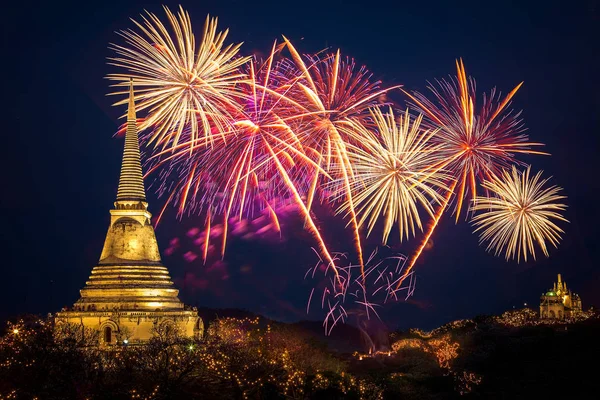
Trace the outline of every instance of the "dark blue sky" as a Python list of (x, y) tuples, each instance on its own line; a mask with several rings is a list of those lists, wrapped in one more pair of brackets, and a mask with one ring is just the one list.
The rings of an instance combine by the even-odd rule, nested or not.
[[(473, 2), (389, 2), (303, 1), (254, 2), (236, 1), (182, 1), (199, 31), (207, 13), (218, 16), (221, 27), (230, 27), (230, 41), (244, 41), (243, 53), (268, 52), (273, 41), (285, 33), (302, 51), (311, 52), (330, 46), (357, 59), (388, 85), (402, 84), (409, 89), (425, 89), (426, 80), (454, 73), (454, 58), (463, 57), (469, 74), (475, 76), (480, 92), (496, 86), (505, 93), (521, 81), (526, 82), (514, 100), (514, 108), (521, 109), (532, 140), (544, 142), (552, 156), (524, 159), (553, 177), (552, 182), (563, 187), (569, 197), (565, 240), (550, 258), (524, 264), (508, 263), (483, 251), (467, 223), (456, 225), (446, 217), (434, 237), (434, 247), (424, 255), (417, 268), (418, 287), (411, 302), (384, 306), (384, 321), (391, 326), (430, 328), (453, 319), (498, 312), (526, 302), (537, 303), (539, 294), (553, 283), (556, 273), (561, 272), (571, 288), (582, 295), (584, 306), (600, 303), (600, 270), (598, 266), (599, 131), (599, 43), (600, 8), (597, 1)], [(112, 108), (104, 75), (115, 70), (106, 64), (108, 42), (121, 42), (115, 31), (132, 27), (129, 17), (137, 18), (144, 9), (164, 15), (158, 2), (91, 2), (14, 3), (3, 12), (3, 50), (4, 105), (1, 208), (2, 278), (0, 282), (1, 319), (24, 312), (49, 313), (73, 303), (99, 256), (115, 196), (123, 141), (113, 138), (123, 110)], [(292, 219), (284, 229), (284, 241), (234, 239), (223, 266), (206, 269), (200, 263), (184, 261), (184, 254), (194, 246), (185, 239), (188, 229), (202, 224), (197, 220), (185, 220), (179, 225), (170, 214), (157, 231), (165, 262), (181, 289), (184, 302), (211, 307), (243, 307), (287, 321), (306, 317), (304, 310), (313, 283), (302, 280), (306, 270), (314, 261), (308, 237)], [(181, 247), (170, 255), (164, 253), (173, 238), (179, 238)], [(150, 194), (151, 212), (159, 212), (162, 202)], [(320, 318), (317, 310), (308, 317)], [(338, 239), (339, 247), (349, 246)]]

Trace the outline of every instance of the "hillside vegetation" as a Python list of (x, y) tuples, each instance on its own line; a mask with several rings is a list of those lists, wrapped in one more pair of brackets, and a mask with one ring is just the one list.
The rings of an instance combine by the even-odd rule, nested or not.
[(200, 340), (190, 340), (171, 333), (157, 331), (154, 339), (146, 346), (136, 347), (121, 345), (104, 352), (96, 348), (97, 334), (74, 327), (65, 327), (57, 335), (49, 319), (27, 316), (9, 324), (0, 340), (0, 399), (212, 399), (366, 399), (543, 398), (547, 396), (566, 395), (577, 399), (595, 398), (597, 359), (599, 353), (600, 318), (590, 311), (577, 320), (554, 323), (540, 322), (533, 311), (524, 309), (497, 316), (457, 321), (428, 332), (415, 329), (390, 334), (388, 348), (376, 352), (360, 350), (360, 332), (351, 326), (340, 326), (337, 336), (325, 338), (314, 330), (319, 325), (311, 323), (284, 324), (253, 316), (213, 310), (205, 337)]

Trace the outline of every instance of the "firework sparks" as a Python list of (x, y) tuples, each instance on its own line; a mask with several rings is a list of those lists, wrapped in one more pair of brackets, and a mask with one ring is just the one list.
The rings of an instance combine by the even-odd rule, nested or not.
[[(301, 56), (292, 44), (285, 39), (296, 68), (300, 71), (304, 79), (298, 83), (293, 97), (301, 107), (301, 111), (285, 120), (298, 127), (296, 131), (301, 142), (314, 151), (315, 162), (327, 172), (331, 172), (333, 165), (337, 165), (337, 171), (340, 175), (350, 220), (354, 234), (355, 245), (361, 267), (361, 274), (364, 275), (364, 265), (361, 242), (350, 184), (352, 169), (348, 156), (347, 145), (355, 141), (360, 141), (359, 134), (350, 132), (347, 126), (343, 129), (344, 124), (364, 117), (368, 108), (378, 105), (378, 97), (399, 86), (381, 90), (379, 81), (371, 82), (371, 75), (364, 67), (357, 69), (353, 60), (342, 58), (339, 50), (335, 53), (321, 58), (317, 56)], [(307, 205), (310, 210), (322, 173), (317, 168), (313, 174), (307, 198)]]
[[(421, 115), (412, 121), (408, 111), (396, 118), (391, 107), (385, 115), (378, 107), (369, 111), (376, 128), (376, 134), (359, 122), (350, 121), (345, 125), (361, 136), (361, 145), (348, 144), (348, 159), (353, 168), (350, 184), (359, 228), (366, 223), (368, 236), (379, 219), (383, 218), (384, 222), (382, 242), (386, 243), (392, 227), (397, 223), (401, 241), (415, 235), (416, 228), (423, 230), (418, 208), (419, 204), (432, 218), (434, 213), (433, 203), (440, 203), (442, 198), (438, 191), (449, 191), (444, 182), (449, 178), (436, 167), (440, 162), (441, 145), (432, 143), (431, 138), (437, 134), (437, 130), (420, 131)], [(337, 211), (350, 214), (350, 203), (346, 200)], [(333, 181), (333, 187), (339, 186), (337, 181)]]
[[(407, 258), (402, 254), (380, 255), (380, 249), (389, 254), (389, 247), (383, 246), (382, 248), (375, 248), (365, 262), (364, 273), (356, 274), (357, 270), (361, 270), (361, 266), (350, 263), (346, 266), (339, 266), (339, 283), (331, 279), (329, 284), (325, 285), (320, 296), (321, 307), (327, 312), (323, 324), (325, 334), (329, 335), (335, 326), (339, 323), (343, 323), (349, 318), (349, 314), (356, 313), (352, 308), (355, 304), (363, 310), (362, 314), (368, 319), (379, 316), (375, 309), (391, 299), (397, 300), (399, 292), (406, 291), (407, 299), (414, 290), (415, 280), (411, 278), (408, 286), (397, 287), (399, 280), (406, 276), (404, 269)], [(318, 268), (324, 263), (320, 258), (315, 266), (307, 271), (305, 277), (314, 276)], [(345, 254), (337, 253), (333, 255), (337, 265), (341, 264), (341, 260), (346, 258)], [(307, 313), (315, 297), (315, 289), (313, 288), (309, 297), (307, 307)]]
[(435, 101), (431, 101), (424, 95), (417, 92), (412, 95), (405, 92), (412, 101), (415, 109), (426, 116), (425, 125), (440, 128), (439, 134), (433, 139), (443, 144), (447, 160), (443, 167), (452, 172), (458, 183), (455, 211), (456, 223), (459, 220), (464, 200), (470, 201), (477, 196), (477, 183), (518, 162), (514, 157), (516, 153), (533, 154), (548, 154), (531, 149), (542, 144), (529, 142), (519, 113), (515, 113), (508, 109), (511, 100), (523, 83), (518, 84), (504, 99), (500, 100), (500, 95), (494, 88), (488, 96), (484, 94), (481, 108), (477, 114), (475, 101), (476, 95), (474, 79), (468, 77), (462, 60), (457, 60), (457, 78), (450, 81), (442, 80), (437, 82), (439, 87), (429, 86)]
[[(488, 96), (484, 94), (481, 108), (476, 113), (476, 98), (475, 81), (467, 76), (462, 59), (456, 61), (457, 77), (449, 81), (443, 80), (437, 81), (437, 88), (431, 84), (429, 88), (433, 95), (434, 101), (430, 100), (423, 94), (417, 92), (413, 94), (403, 91), (411, 99), (414, 110), (425, 115), (424, 125), (441, 129), (434, 139), (444, 146), (445, 161), (438, 166), (451, 174), (455, 182), (451, 185), (452, 192), (456, 193), (455, 214), (455, 223), (459, 220), (465, 199), (471, 202), (477, 195), (477, 183), (482, 181), (519, 162), (515, 157), (516, 154), (548, 154), (531, 149), (542, 144), (529, 141), (519, 112), (515, 113), (508, 108), (512, 99), (523, 83), (518, 85), (502, 99), (494, 88)], [(436, 213), (435, 222), (429, 230), (419, 248), (407, 267), (407, 272), (412, 269), (437, 226), (443, 212), (451, 202), (452, 193), (447, 193), (447, 199)]]
[[(185, 146), (179, 146), (175, 152), (173, 147), (157, 153), (152, 157), (159, 160), (157, 165), (166, 164), (170, 166), (162, 176), (162, 188), (166, 188), (168, 180), (175, 180), (179, 194), (174, 199), (179, 205), (179, 213), (196, 211), (222, 215), (224, 230), (220, 255), (224, 256), (227, 239), (228, 223), (231, 217), (239, 218), (250, 217), (256, 209), (267, 209), (275, 225), (279, 226), (276, 209), (281, 203), (290, 202), (297, 205), (304, 216), (309, 230), (318, 242), (321, 253), (327, 259), (337, 276), (338, 272), (332, 258), (303, 200), (293, 175), (297, 171), (321, 169), (306, 153), (295, 133), (280, 115), (293, 115), (294, 102), (285, 95), (295, 86), (285, 75), (278, 72), (279, 64), (273, 62), (278, 50), (276, 42), (269, 58), (256, 68), (253, 61), (249, 62), (248, 79), (239, 86), (245, 95), (239, 110), (232, 118), (233, 135), (227, 142), (213, 148), (195, 147), (192, 152)], [(322, 169), (320, 173), (327, 175)]]
[[(250, 57), (236, 57), (241, 45), (224, 45), (228, 31), (217, 32), (217, 19), (207, 17), (201, 41), (197, 48), (189, 14), (180, 7), (177, 16), (164, 6), (171, 29), (171, 33), (155, 14), (148, 12), (146, 16), (142, 16), (142, 22), (133, 21), (141, 33), (130, 30), (119, 32), (128, 46), (110, 45), (118, 56), (109, 59), (111, 64), (127, 70), (123, 73), (108, 74), (108, 80), (119, 82), (115, 87), (125, 87), (130, 78), (134, 78), (137, 88), (135, 99), (138, 111), (147, 110), (147, 116), (140, 126), (141, 130), (152, 129), (150, 141), (163, 148), (170, 146), (176, 147), (185, 134), (187, 144), (192, 147), (213, 139), (212, 132), (216, 131), (221, 136), (230, 129), (230, 114), (239, 107), (236, 99), (241, 95), (236, 86), (247, 78), (238, 69), (248, 61)], [(116, 105), (125, 104), (127, 98), (116, 103)], [(111, 94), (122, 95), (124, 91), (117, 91)]]
[(473, 222), (476, 227), (475, 232), (480, 232), (480, 242), (488, 241), (487, 251), (494, 250), (496, 255), (505, 251), (506, 260), (517, 258), (519, 262), (522, 255), (526, 262), (529, 254), (536, 258), (534, 243), (538, 244), (544, 254), (548, 256), (547, 242), (556, 247), (561, 239), (560, 235), (564, 231), (555, 224), (553, 220), (568, 222), (560, 213), (566, 209), (566, 205), (559, 202), (566, 197), (558, 194), (562, 189), (555, 186), (544, 187), (549, 179), (541, 179), (541, 171), (530, 177), (530, 166), (520, 173), (515, 166), (511, 172), (503, 171), (500, 177), (495, 176), (490, 180), (484, 182), (483, 186), (495, 195), (488, 197), (477, 197), (474, 202), (473, 210), (482, 212), (473, 218)]
[[(529, 142), (519, 115), (508, 108), (521, 83), (504, 97), (494, 90), (476, 107), (475, 81), (467, 77), (462, 60), (456, 62), (457, 78), (431, 85), (432, 101), (420, 93), (407, 94), (419, 116), (412, 119), (408, 110), (397, 118), (392, 110), (382, 111), (387, 91), (400, 86), (382, 89), (365, 67), (358, 68), (351, 58), (342, 58), (339, 50), (333, 54), (301, 55), (288, 40), (273, 49), (265, 62), (238, 55), (240, 45), (225, 45), (227, 31), (217, 32), (217, 20), (207, 17), (203, 35), (197, 46), (188, 13), (180, 7), (176, 15), (165, 7), (169, 24), (165, 25), (151, 12), (134, 24), (139, 29), (120, 32), (127, 45), (111, 45), (117, 55), (109, 63), (126, 71), (107, 76), (121, 88), (133, 77), (138, 88), (135, 98), (139, 110), (147, 113), (140, 125), (146, 145), (155, 145), (149, 158), (150, 173), (160, 168), (158, 193), (169, 197), (158, 219), (169, 203), (178, 207), (178, 216), (194, 212), (205, 216), (201, 254), (206, 262), (210, 241), (221, 238), (221, 257), (225, 252), (228, 228), (260, 211), (279, 232), (279, 208), (290, 205), (297, 208), (318, 244), (319, 269), (336, 273), (328, 277), (322, 295), (311, 290), (308, 308), (313, 300), (320, 298), (327, 334), (339, 322), (348, 319), (346, 298), (354, 298), (367, 317), (377, 314), (373, 297), (397, 298), (397, 291), (406, 289), (409, 297), (414, 287), (412, 269), (450, 204), (454, 204), (455, 221), (481, 211), (473, 220), (482, 239), (498, 254), (506, 250), (506, 259), (535, 256), (534, 243), (548, 256), (546, 244), (558, 245), (562, 231), (552, 220), (566, 221), (560, 214), (565, 208), (556, 187), (545, 189), (539, 173), (530, 179), (529, 169), (519, 174), (514, 167), (516, 154), (546, 154), (532, 149), (541, 144)], [(340, 256), (330, 253), (311, 213), (314, 199), (329, 201), (344, 215), (352, 229), (358, 261), (357, 265), (339, 266)], [(365, 227), (369, 236), (378, 222), (383, 221), (382, 241), (385, 245), (394, 226), (398, 226), (401, 242), (422, 230), (421, 209), (432, 218), (420, 247), (408, 263), (404, 257), (393, 257), (395, 268), (384, 261), (374, 263), (376, 252), (364, 261), (359, 229)], [(288, 60), (279, 53), (285, 47), (292, 54)], [(479, 192), (494, 193), (496, 197), (477, 197)], [(474, 202), (470, 211), (462, 206)], [(410, 286), (401, 285), (410, 276)], [(513, 166), (512, 175), (504, 170)]]
[(457, 183), (457, 181), (454, 181), (446, 193), (446, 195), (442, 203), (436, 212), (424, 238), (418, 248), (416, 252), (413, 256), (406, 270), (406, 274), (399, 280), (398, 287), (399, 287), (412, 270), (416, 262), (427, 245), (440, 220), (453, 193)]

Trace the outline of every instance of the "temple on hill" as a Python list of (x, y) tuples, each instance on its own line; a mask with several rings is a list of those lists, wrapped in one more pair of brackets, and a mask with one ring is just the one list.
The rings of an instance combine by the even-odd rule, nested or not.
[(90, 328), (99, 333), (99, 346), (109, 346), (119, 344), (141, 344), (160, 331), (176, 330), (182, 335), (188, 337), (200, 337), (203, 333), (203, 322), (195, 308), (186, 307), (178, 298), (178, 291), (174, 286), (166, 267), (162, 265), (158, 246), (146, 198), (141, 165), (133, 90), (133, 82), (130, 87), (124, 150), (116, 201), (110, 212), (110, 223), (100, 258), (84, 288), (80, 292), (81, 296), (71, 309), (64, 309), (55, 315), (55, 326), (66, 323), (79, 325), (83, 328)]
[(551, 289), (541, 296), (540, 303), (540, 317), (544, 319), (557, 319), (562, 320), (566, 318), (570, 318), (582, 312), (582, 305), (580, 297), (576, 293), (572, 293), (567, 287), (566, 282), (563, 282), (561, 278), (561, 274), (558, 274), (558, 280)]

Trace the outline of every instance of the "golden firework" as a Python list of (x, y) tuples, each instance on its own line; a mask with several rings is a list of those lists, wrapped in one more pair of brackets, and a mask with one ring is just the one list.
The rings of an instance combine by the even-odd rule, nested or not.
[[(135, 101), (139, 111), (147, 110), (147, 116), (140, 126), (141, 130), (148, 129), (152, 131), (149, 141), (165, 148), (170, 145), (175, 148), (183, 141), (185, 146), (194, 146), (211, 141), (216, 136), (231, 132), (231, 114), (239, 109), (238, 97), (242, 96), (237, 86), (247, 78), (239, 69), (250, 57), (236, 57), (241, 44), (224, 45), (228, 30), (217, 32), (217, 18), (207, 17), (200, 42), (197, 47), (189, 15), (181, 6), (177, 16), (164, 6), (171, 28), (171, 32), (154, 13), (147, 12), (141, 22), (133, 21), (141, 33), (129, 29), (118, 33), (125, 39), (126, 47), (114, 44), (110, 47), (119, 55), (110, 59), (110, 64), (127, 70), (122, 73), (109, 74), (107, 79), (119, 82), (113, 86), (124, 88), (133, 77), (136, 87)], [(111, 94), (122, 95), (125, 91), (118, 91)], [(124, 104), (125, 99), (115, 104)]]
[(490, 197), (476, 197), (472, 210), (482, 212), (473, 218), (473, 222), (476, 227), (475, 232), (480, 232), (480, 242), (489, 241), (487, 251), (494, 250), (496, 256), (505, 250), (507, 260), (516, 257), (519, 262), (522, 255), (527, 262), (528, 253), (536, 259), (534, 241), (548, 257), (547, 241), (556, 248), (561, 238), (560, 234), (565, 232), (553, 222), (557, 220), (568, 222), (560, 213), (568, 207), (560, 201), (566, 197), (558, 193), (563, 189), (556, 186), (544, 187), (549, 179), (541, 179), (541, 171), (534, 176), (530, 178), (530, 166), (521, 173), (513, 165), (512, 172), (504, 170), (500, 176), (493, 176), (491, 180), (483, 182), (483, 186), (494, 195)]
[[(438, 130), (421, 130), (420, 125), (422, 118), (421, 114), (412, 121), (408, 110), (396, 118), (391, 107), (385, 115), (379, 108), (370, 109), (370, 114), (377, 133), (373, 132), (362, 123), (355, 121), (347, 121), (340, 129), (357, 134), (361, 144), (347, 144), (348, 160), (353, 169), (350, 179), (350, 185), (359, 227), (366, 223), (369, 235), (378, 220), (384, 219), (382, 242), (386, 243), (393, 225), (397, 224), (401, 240), (415, 235), (415, 229), (423, 230), (419, 210), (419, 204), (432, 218), (434, 213), (433, 203), (441, 203), (442, 197), (438, 191), (446, 192), (449, 188), (443, 183), (449, 179), (444, 172), (437, 167), (441, 161), (440, 145), (433, 144), (431, 140)], [(351, 212), (350, 204), (346, 200), (337, 211), (348, 214)], [(333, 181), (334, 185), (342, 182)], [(342, 192), (337, 197), (343, 197)]]
[(403, 91), (410, 98), (412, 109), (425, 115), (424, 125), (429, 128), (437, 128), (441, 129), (435, 140), (444, 145), (445, 161), (440, 165), (452, 174), (454, 180), (441, 206), (428, 229), (417, 251), (410, 261), (406, 270), (407, 274), (411, 271), (434, 232), (445, 210), (452, 202), (452, 197), (456, 198), (454, 211), (456, 223), (459, 220), (463, 206), (477, 197), (477, 187), (480, 182), (519, 162), (514, 156), (521, 154), (548, 154), (532, 149), (543, 144), (529, 141), (519, 112), (515, 113), (510, 109), (510, 102), (523, 83), (519, 84), (503, 98), (495, 88), (488, 94), (483, 95), (481, 106), (476, 105), (476, 87), (474, 79), (468, 76), (462, 59), (456, 61), (457, 75), (453, 79), (436, 81), (438, 85), (429, 85), (432, 99), (419, 92), (410, 93)]
[[(347, 154), (347, 145), (359, 135), (355, 132), (346, 132), (350, 129), (340, 129), (344, 124), (362, 120), (368, 108), (380, 105), (379, 99), (389, 91), (401, 86), (381, 89), (379, 81), (373, 81), (372, 76), (364, 66), (359, 68), (352, 59), (342, 57), (339, 50), (334, 54), (315, 56), (301, 56), (289, 40), (285, 39), (287, 47), (291, 54), (294, 66), (289, 69), (299, 71), (301, 79), (289, 96), (296, 100), (299, 110), (296, 114), (284, 119), (295, 129), (299, 139), (305, 147), (313, 150), (316, 164), (326, 172), (335, 165), (344, 189), (345, 200), (348, 206), (348, 214), (354, 235), (355, 245), (362, 273), (364, 276), (364, 264), (361, 241), (349, 183), (352, 171)], [(306, 201), (310, 210), (322, 175), (321, 170), (315, 170)]]

